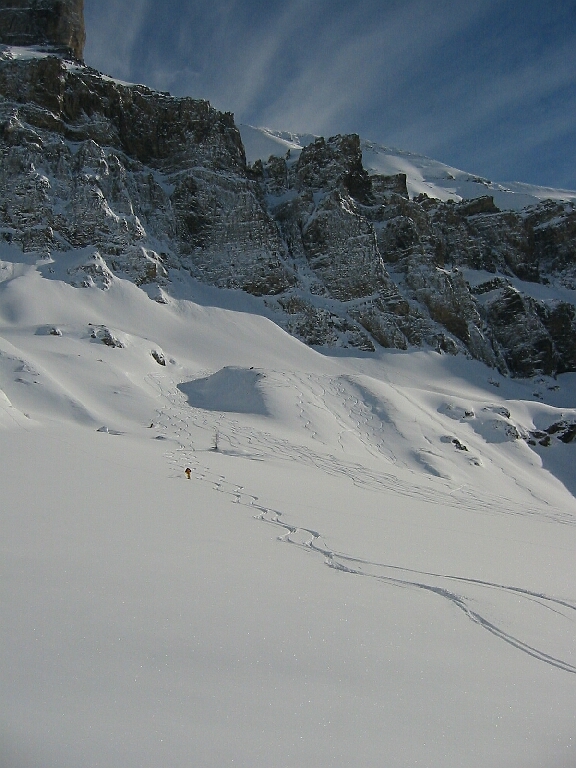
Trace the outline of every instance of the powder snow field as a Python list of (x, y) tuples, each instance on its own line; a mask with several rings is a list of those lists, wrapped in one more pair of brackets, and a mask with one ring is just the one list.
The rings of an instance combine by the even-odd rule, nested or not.
[[(472, 199), (487, 195), (492, 196), (496, 206), (503, 210), (519, 210), (547, 199), (576, 201), (576, 191), (554, 189), (517, 182), (500, 183), (465, 172), (419, 154), (388, 147), (363, 139), (361, 143), (364, 167), (371, 174), (393, 175), (401, 173), (406, 174), (408, 192), (411, 198), (422, 193), (442, 201)], [(271, 156), (284, 156), (289, 149), (291, 158), (297, 157), (302, 148), (315, 140), (315, 136), (307, 134), (294, 134), (240, 124), (239, 128), (246, 151), (247, 160), (252, 163), (258, 159), (266, 160)]]
[(224, 768), (323, 768), (354, 765), (369, 768), (572, 768), (576, 763), (576, 521), (575, 443), (533, 448), (517, 436), (561, 419), (576, 419), (576, 376), (527, 382), (507, 380), (478, 363), (430, 352), (320, 353), (304, 346), (260, 314), (258, 299), (176, 280), (168, 305), (157, 304), (133, 284), (115, 278), (109, 290), (77, 289), (50, 277), (46, 263), (5, 246), (0, 255), (0, 433), (2, 608), (2, 692), (0, 743), (2, 768)]

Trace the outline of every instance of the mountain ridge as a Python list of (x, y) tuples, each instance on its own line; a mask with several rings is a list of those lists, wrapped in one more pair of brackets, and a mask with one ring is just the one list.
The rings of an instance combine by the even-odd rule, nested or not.
[[(423, 193), (433, 198), (446, 202), (451, 199), (455, 202), (490, 195), (501, 210), (518, 210), (550, 199), (569, 202), (576, 202), (576, 191), (539, 186), (516, 181), (506, 182), (493, 182), (478, 175), (467, 172), (417, 153), (385, 146), (361, 137), (361, 145), (364, 165), (370, 174), (393, 175), (403, 173), (407, 176), (407, 189), (411, 198)], [(299, 153), (305, 145), (310, 144), (320, 137), (310, 134), (281, 131), (239, 123), (239, 127), (245, 148), (248, 162), (252, 163), (259, 159), (264, 160), (271, 155), (281, 157), (289, 150), (291, 154)]]
[[(77, 285), (106, 287), (115, 276), (128, 276), (157, 300), (168, 302), (173, 273), (183, 270), (197, 279), (220, 288), (241, 289), (261, 299), (262, 311), (307, 344), (372, 351), (378, 346), (400, 349), (427, 346), (444, 353), (463, 353), (516, 376), (552, 375), (576, 369), (576, 309), (569, 293), (576, 289), (576, 207), (572, 201), (546, 200), (520, 210), (501, 210), (494, 202), (495, 195), (513, 197), (517, 194), (480, 178), (468, 182), (435, 163), (431, 173), (486, 193), (471, 200), (439, 200), (416, 190), (433, 183), (420, 158), (420, 182), (414, 181), (415, 156), (401, 157), (406, 173), (384, 174), (377, 171), (397, 169), (399, 158), (355, 135), (317, 138), (302, 148), (293, 134), (266, 135), (267, 141), (280, 142), (282, 152), (247, 164), (242, 135), (231, 114), (215, 111), (206, 101), (173, 97), (142, 86), (120, 83), (86, 66), (54, 54), (5, 46), (0, 54), (0, 117), (4, 149), (0, 169), (0, 235), (57, 263), (60, 253), (79, 248), (79, 261), (66, 278)], [(564, 290), (563, 298), (535, 299), (517, 281), (553, 285)], [(469, 271), (494, 275), (481, 284)]]
[(574, 765), (576, 476), (576, 372), (571, 372), (574, 292), (573, 203), (548, 201), (521, 211), (501, 211), (490, 196), (447, 204), (410, 189), (410, 173), (371, 173), (359, 136), (312, 137), (300, 150), (249, 163), (234, 119), (207, 104), (122, 83), (52, 51), (2, 47), (0, 51), (0, 439), (2, 600), (2, 759), (7, 768), (191, 768), (333, 768), (337, 765), (518, 768)]

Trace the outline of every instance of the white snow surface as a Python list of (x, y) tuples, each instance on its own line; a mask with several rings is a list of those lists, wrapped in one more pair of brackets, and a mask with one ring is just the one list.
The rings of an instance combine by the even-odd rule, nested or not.
[(576, 516), (575, 445), (555, 441), (549, 448), (531, 447), (516, 435), (576, 416), (576, 375), (527, 382), (506, 380), (477, 362), (423, 351), (333, 355), (308, 348), (257, 313), (258, 301), (238, 293), (220, 292), (186, 281), (164, 306), (130, 283), (114, 278), (109, 290), (74, 288), (50, 276), (46, 263), (5, 245), (0, 252), (0, 434), (2, 591), (1, 744), (3, 768), (226, 768), (383, 768), (573, 768), (576, 762)]
[[(363, 139), (361, 143), (364, 166), (370, 174), (394, 175), (401, 173), (406, 174), (408, 194), (412, 198), (422, 193), (442, 201), (472, 199), (487, 195), (492, 196), (496, 206), (503, 210), (518, 210), (546, 199), (562, 201), (576, 201), (576, 191), (555, 189), (516, 182), (496, 182), (452, 167), (418, 154), (385, 146)], [(302, 148), (313, 141), (317, 137), (307, 134), (294, 134), (240, 124), (239, 128), (246, 151), (247, 161), (251, 163), (258, 159), (266, 160), (271, 156), (284, 156), (289, 149), (291, 158), (297, 157)]]

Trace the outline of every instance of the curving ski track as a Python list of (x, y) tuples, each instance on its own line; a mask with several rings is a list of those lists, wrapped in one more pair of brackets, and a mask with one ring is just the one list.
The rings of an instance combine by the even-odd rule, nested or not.
[[(169, 433), (179, 442), (177, 450), (164, 453), (180, 475), (185, 464), (190, 467), (196, 480), (210, 483), (215, 490), (230, 496), (233, 502), (256, 512), (253, 517), (281, 529), (278, 540), (322, 556), (325, 565), (342, 573), (373, 579), (390, 586), (422, 590), (442, 598), (460, 610), (473, 623), (527, 655), (563, 671), (576, 674), (576, 665), (525, 641), (485, 615), (493, 605), (484, 593), (492, 590), (552, 613), (563, 623), (576, 624), (576, 602), (519, 587), (464, 577), (416, 570), (396, 565), (366, 560), (347, 553), (333, 551), (325, 544), (323, 535), (313, 529), (288, 524), (282, 520), (283, 512), (261, 504), (258, 497), (247, 492), (243, 486), (228, 482), (225, 476), (215, 474), (198, 460), (199, 453), (193, 447), (190, 426), (213, 433), (215, 429), (231, 448), (223, 451), (232, 453), (247, 447), (251, 449), (251, 455), (241, 454), (246, 458), (258, 459), (279, 458), (311, 465), (329, 474), (339, 474), (349, 478), (354, 484), (374, 491), (391, 490), (399, 494), (449, 506), (491, 510), (496, 501), (487, 495), (482, 498), (470, 491), (457, 497), (455, 493), (400, 482), (395, 475), (371, 471), (362, 465), (342, 462), (332, 455), (322, 455), (307, 448), (242, 425), (227, 416), (192, 408), (186, 404), (184, 397), (173, 381), (168, 388), (158, 375), (150, 379), (169, 405), (158, 410), (156, 427), (163, 433)], [(506, 502), (508, 514), (542, 515), (542, 509), (527, 510), (510, 500), (498, 498), (498, 509)], [(545, 514), (550, 521), (574, 525), (573, 519), (563, 515)], [(472, 594), (464, 595), (447, 588), (447, 584), (465, 585)], [(478, 602), (484, 603), (483, 614), (471, 606)], [(575, 631), (567, 627), (572, 637)]]

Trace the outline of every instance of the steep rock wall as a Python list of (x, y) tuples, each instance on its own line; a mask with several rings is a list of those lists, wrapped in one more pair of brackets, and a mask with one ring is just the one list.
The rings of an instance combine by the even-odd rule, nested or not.
[[(7, 49), (0, 53), (0, 237), (45, 260), (47, 270), (58, 270), (59, 254), (78, 254), (66, 277), (75, 285), (106, 287), (118, 276), (130, 278), (159, 300), (169, 300), (171, 282), (182, 271), (216, 287), (241, 289), (262, 298), (263, 309), (287, 330), (311, 344), (355, 347), (369, 352), (378, 345), (399, 349), (427, 345), (442, 353), (463, 353), (514, 375), (529, 376), (576, 370), (576, 310), (569, 290), (576, 290), (576, 206), (548, 201), (518, 213), (498, 211), (490, 197), (454, 204), (421, 197), (409, 200), (405, 176), (369, 176), (362, 164), (360, 141), (356, 135), (317, 139), (296, 157), (274, 158), (247, 167), (242, 143), (232, 115), (214, 110), (208, 103), (118, 83), (89, 68), (54, 55), (16, 60)], [(564, 287), (566, 300), (545, 297), (545, 285)]]
[(48, 47), (78, 61), (82, 60), (86, 36), (84, 22), (84, 0), (0, 0), (0, 43), (7, 45)]

